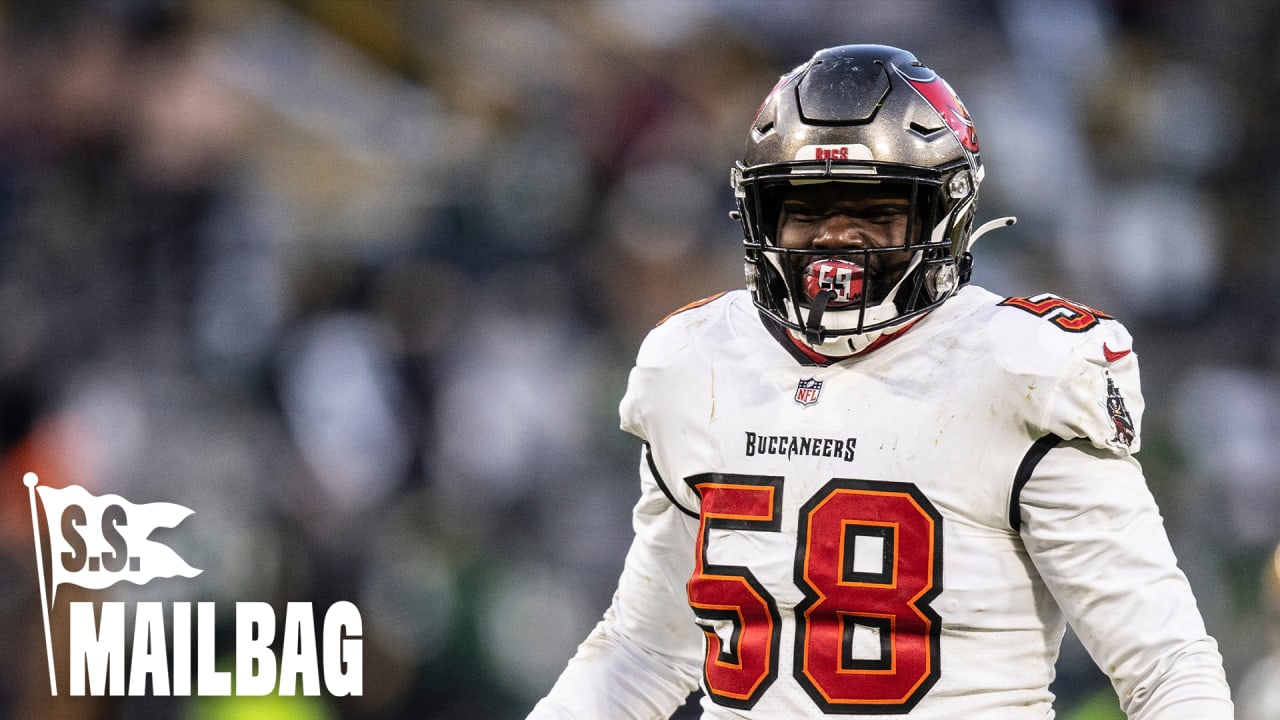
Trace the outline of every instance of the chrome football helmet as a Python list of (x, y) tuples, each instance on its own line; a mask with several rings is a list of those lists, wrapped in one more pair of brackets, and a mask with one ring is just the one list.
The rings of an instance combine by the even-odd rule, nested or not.
[[(972, 259), (969, 250), (978, 233), (972, 233), (978, 189), (983, 177), (977, 136), (969, 114), (948, 83), (907, 51), (882, 45), (850, 45), (820, 50), (807, 62), (783, 76), (764, 101), (750, 129), (744, 158), (731, 170), (737, 213), (743, 227), (747, 283), (756, 305), (766, 318), (784, 327), (796, 339), (826, 357), (840, 357), (858, 353), (945, 301), (969, 279)], [(908, 228), (898, 244), (890, 247), (815, 250), (780, 248), (776, 232), (783, 193), (794, 186), (821, 182), (885, 184), (883, 189), (909, 198)], [(876, 262), (878, 253), (910, 254), (907, 263)], [(987, 225), (1011, 225), (1011, 217)]]

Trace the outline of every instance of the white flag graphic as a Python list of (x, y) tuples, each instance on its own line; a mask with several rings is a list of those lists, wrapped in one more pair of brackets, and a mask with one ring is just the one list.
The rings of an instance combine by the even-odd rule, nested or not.
[(150, 539), (149, 535), (158, 528), (172, 528), (194, 512), (186, 507), (166, 502), (135, 504), (115, 494), (96, 496), (79, 486), (60, 488), (38, 486), (37, 490), (43, 506), (50, 538), (52, 589), (48, 604), (52, 607), (58, 585), (69, 583), (90, 589), (103, 589), (123, 580), (142, 585), (154, 579), (177, 576), (194, 577), (203, 571), (192, 567), (168, 546)]

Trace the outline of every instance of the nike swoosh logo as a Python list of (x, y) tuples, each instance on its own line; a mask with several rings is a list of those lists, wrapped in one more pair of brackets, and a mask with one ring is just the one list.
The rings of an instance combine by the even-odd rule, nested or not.
[(1103, 348), (1103, 354), (1108, 363), (1113, 363), (1129, 355), (1132, 351), (1131, 349), (1127, 349), (1119, 351), (1112, 351), (1104, 341)]

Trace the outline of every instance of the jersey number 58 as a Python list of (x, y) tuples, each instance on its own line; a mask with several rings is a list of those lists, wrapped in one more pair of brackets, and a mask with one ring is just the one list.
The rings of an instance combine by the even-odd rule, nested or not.
[[(829, 713), (866, 714), (905, 713), (915, 706), (939, 678), (940, 619), (928, 604), (941, 592), (942, 546), (940, 514), (915, 486), (905, 483), (833, 479), (800, 508), (793, 580), (805, 599), (795, 607), (794, 677), (820, 708)], [(747, 709), (777, 680), (781, 627), (778, 604), (746, 565), (713, 564), (707, 560), (711, 529), (780, 533), (783, 478), (715, 473), (693, 476), (685, 480), (702, 498), (694, 572), (688, 584), (689, 601), (708, 639), (703, 681), (710, 696), (719, 704)], [(725, 639), (714, 628), (731, 628)]]

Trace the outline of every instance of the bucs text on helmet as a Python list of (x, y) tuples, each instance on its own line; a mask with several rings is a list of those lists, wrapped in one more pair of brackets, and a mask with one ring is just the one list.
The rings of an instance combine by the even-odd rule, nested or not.
[[(970, 276), (972, 241), (992, 226), (1012, 224), (1013, 218), (1002, 218), (972, 233), (978, 188), (983, 176), (977, 135), (968, 112), (947, 83), (908, 51), (881, 45), (848, 45), (820, 50), (810, 60), (783, 76), (762, 104), (751, 127), (744, 158), (731, 170), (737, 213), (743, 227), (747, 283), (759, 311), (821, 354), (836, 357), (857, 353), (948, 299)], [(782, 191), (798, 185), (818, 182), (877, 183), (910, 199), (908, 229), (898, 244), (890, 247), (813, 250), (780, 248), (776, 234)], [(910, 252), (908, 263), (874, 263), (874, 254)]]

